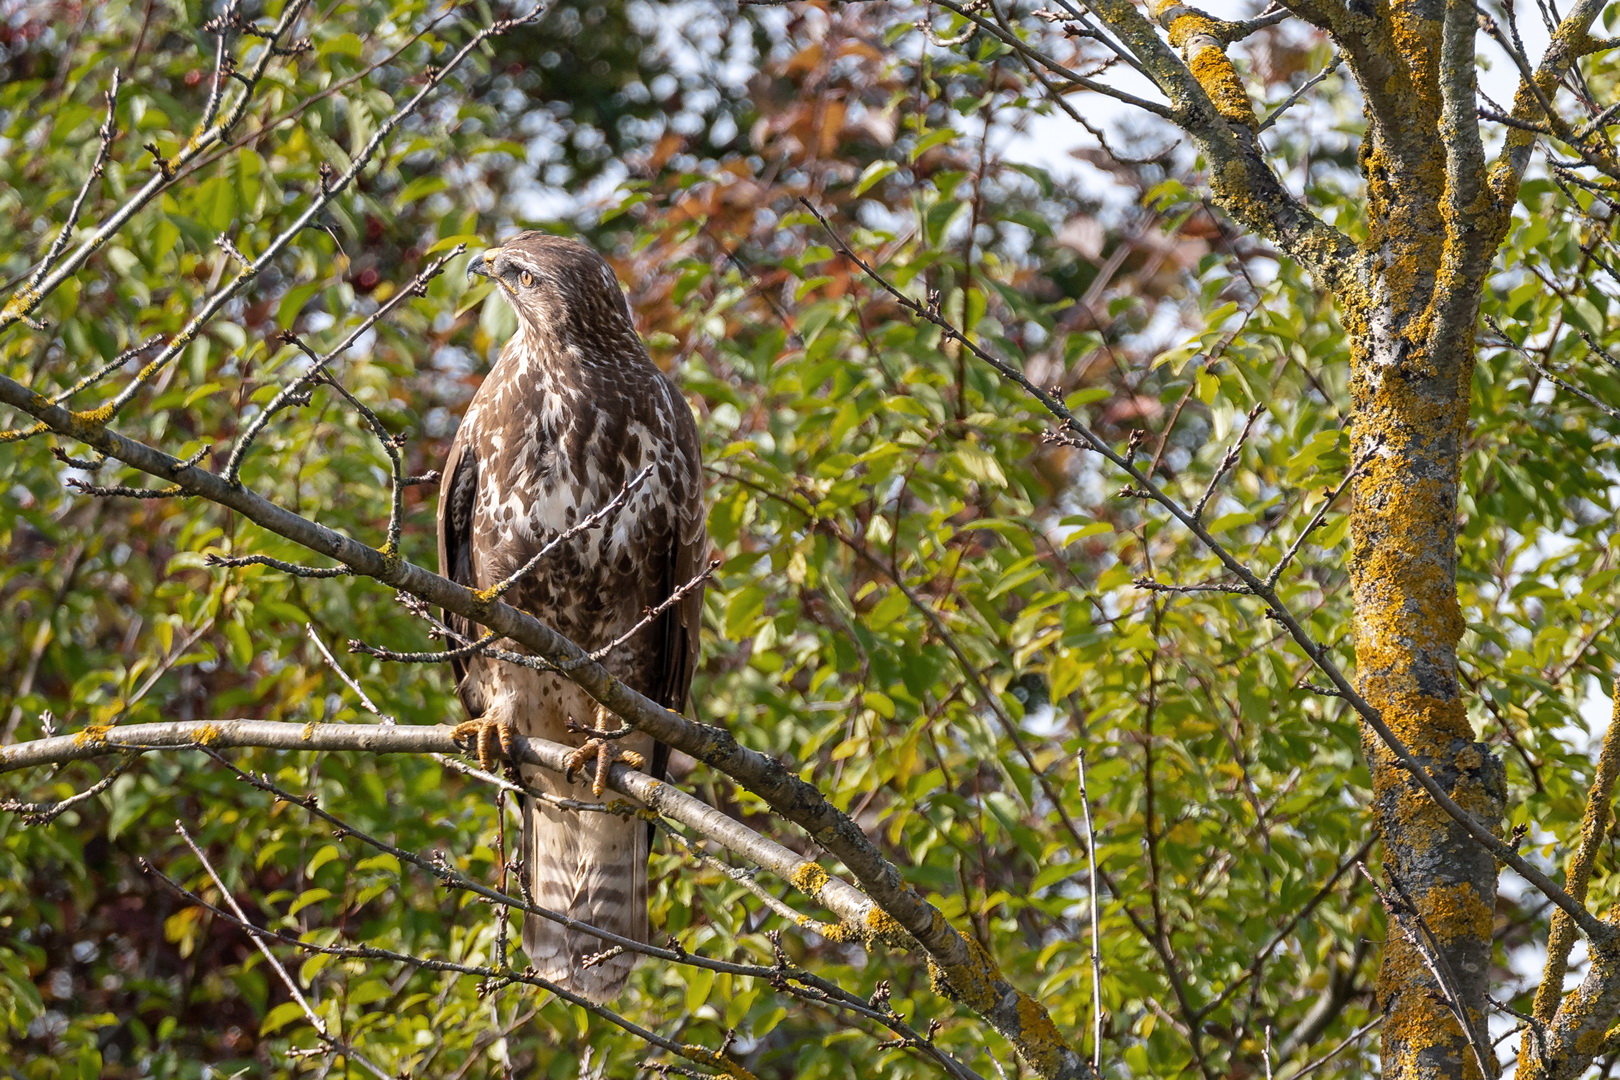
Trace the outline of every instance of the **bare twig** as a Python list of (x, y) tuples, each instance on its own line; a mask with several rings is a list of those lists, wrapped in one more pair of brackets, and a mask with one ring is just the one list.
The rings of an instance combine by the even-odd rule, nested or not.
[(393, 1080), (392, 1075), (347, 1044), (330, 1034), (326, 1025), (303, 993), (295, 980), (264, 941), (264, 933), (251, 923), (204, 853), (178, 819), (175, 823), (176, 831), (197, 858), (230, 909), (236, 922), (245, 929), (258, 949), (286, 987), (293, 999), (298, 1004), (320, 1040), (362, 1066), (381, 1080)]
[(273, 29), (264, 34), (270, 47), (264, 49), (251, 68), (242, 75), (243, 90), (231, 108), (225, 110), (216, 123), (202, 126), (184, 145), (178, 155), (134, 193), (70, 254), (40, 280), (30, 282), (16, 292), (0, 311), (0, 331), (27, 318), (47, 296), (77, 272), (90, 257), (120, 231), (137, 213), (175, 181), (175, 168), (189, 163), (223, 140), (245, 113), (257, 86), (277, 52), (274, 46), (289, 32), (304, 10), (308, 0), (294, 0), (285, 7)]
[[(331, 364), (374, 326), (408, 298), (422, 295), (428, 282), (442, 273), (450, 261), (466, 249), (464, 245), (457, 245), (417, 274), (408, 285), (398, 290), (374, 311), (353, 328), (334, 348), (319, 357), (312, 356), (312, 366), (291, 383), (284, 387), (245, 428), (233, 448), (222, 475), (229, 482), (236, 483), (245, 457), (264, 428), (277, 413), (303, 399), (313, 382), (328, 370)], [(306, 346), (294, 338), (293, 342), (307, 355), (312, 355)]]
[(1201, 521), (1204, 512), (1227, 472), (1237, 464), (1257, 417), (1266, 409), (1264, 403), (1258, 403), (1250, 409), (1240, 433), (1234, 443), (1223, 456), (1200, 498), (1191, 511), (1192, 516)]
[[(669, 597), (654, 607), (646, 609), (642, 618), (617, 638), (587, 655), (581, 661), (569, 663), (599, 662), (627, 642), (643, 629), (655, 622), (665, 612), (711, 578), (721, 564), (719, 559), (712, 561), (701, 571), (691, 579), (673, 590)], [(563, 664), (558, 669), (566, 671), (571, 664)]]
[[(477, 977), (504, 983), (519, 983), (545, 990), (634, 1035), (659, 1048), (708, 1065), (727, 1065), (736, 1071), (732, 1075), (752, 1079), (752, 1075), (731, 1060), (717, 1060), (718, 1056), (695, 1045), (674, 1041), (635, 1024), (614, 1011), (575, 994), (531, 972), (466, 964), (430, 957), (421, 957), (368, 945), (321, 945), (255, 925), (237, 912), (223, 910), (180, 884), (142, 858), (138, 863), (175, 892), (243, 929), (264, 949), (263, 940), (268, 939), (311, 953), (401, 963), (411, 967)], [(377, 1073), (382, 1077), (392, 1080), (389, 1073)]]
[(1454, 971), (1425, 919), (1400, 880), (1386, 868), (1385, 873), (1398, 895), (1394, 898), (1381, 889), (1363, 863), (1356, 868), (1367, 879), (1390, 918), (1433, 976), (1447, 1007), (1451, 1011), (1475, 1056), (1484, 1077), (1491, 1078), (1499, 1075), (1501, 1067), (1490, 1047), (1489, 1035), (1480, 1033), (1472, 1015), (1463, 1001)]
[(94, 182), (102, 176), (112, 144), (118, 134), (116, 124), (116, 103), (121, 84), (121, 71), (116, 66), (113, 70), (110, 87), (104, 94), (107, 109), (106, 118), (98, 132), (99, 144), (93, 163), (71, 205), (63, 225), (44, 258), (24, 286), (25, 290), (36, 290), (45, 276), (55, 264), (65, 249), (82, 211), (87, 196)]
[(1094, 828), (1086, 779), (1085, 753), (1083, 745), (1076, 753), (1077, 774), (1084, 826), (1087, 836), (1088, 884), (1088, 904), (1090, 924), (1089, 957), (1092, 972), (1093, 992), (1093, 1045), (1092, 1070), (1095, 1076), (1102, 1076), (1103, 1032), (1104, 1015), (1102, 999), (1102, 965), (1100, 949), (1098, 870)]
[(1329, 63), (1318, 73), (1309, 79), (1262, 120), (1256, 130), (1257, 134), (1266, 130), (1275, 124), (1281, 116), (1301, 100), (1307, 92), (1330, 76), (1343, 62), (1343, 53), (1336, 53)]
[(1353, 1032), (1326, 1054), (1308, 1063), (1297, 1072), (1289, 1075), (1288, 1080), (1299, 1080), (1327, 1064), (1344, 1050), (1358, 1041), (1384, 1020), (1379, 1014)]
[(1324, 500), (1311, 519), (1299, 533), (1265, 579), (1267, 587), (1274, 587), (1282, 574), (1292, 562), (1307, 539), (1320, 527), (1329, 511), (1374, 453), (1371, 449), (1357, 458), (1338, 485), (1324, 493)]
[(8, 799), (0, 801), (0, 812), (21, 813), (26, 824), (35, 825), (48, 823), (76, 805), (87, 801), (104, 791), (129, 769), (136, 759), (132, 756), (113, 767), (102, 777), (85, 790), (58, 801), (33, 803)]

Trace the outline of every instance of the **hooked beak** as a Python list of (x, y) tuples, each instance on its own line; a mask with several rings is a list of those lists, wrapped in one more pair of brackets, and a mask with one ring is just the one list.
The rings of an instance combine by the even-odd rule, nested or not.
[(487, 250), (481, 255), (470, 260), (467, 269), (467, 275), (470, 280), (476, 277), (494, 277), (494, 263), (499, 254), (500, 248)]

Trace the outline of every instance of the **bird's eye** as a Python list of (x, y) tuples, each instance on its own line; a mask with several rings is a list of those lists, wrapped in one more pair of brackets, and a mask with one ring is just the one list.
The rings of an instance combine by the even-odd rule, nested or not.
[(525, 270), (520, 273), (520, 282), (525, 288), (532, 287), (534, 283), (534, 279), (531, 273)]

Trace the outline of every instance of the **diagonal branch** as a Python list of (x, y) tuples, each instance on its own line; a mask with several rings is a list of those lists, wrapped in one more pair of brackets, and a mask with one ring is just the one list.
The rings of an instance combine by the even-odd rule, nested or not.
[(310, 227), (332, 202), (361, 174), (399, 125), (447, 80), (465, 59), (491, 39), (518, 27), (539, 21), (551, 8), (549, 0), (542, 0), (520, 17), (495, 22), (478, 30), (446, 62), (430, 68), (421, 88), (404, 104), (379, 123), (366, 143), (355, 153), (348, 168), (322, 184), (319, 193), (288, 227), (272, 239), (253, 261), (247, 264), (222, 288), (213, 293), (157, 357), (147, 364), (128, 386), (92, 413), (104, 421), (117, 415), (159, 371), (172, 362), (241, 289), (258, 276), (283, 249), (306, 228)]
[[(254, 747), (297, 752), (424, 753), (451, 764), (458, 749), (449, 726), (401, 726), (389, 724), (310, 724), (249, 720), (156, 723), (102, 728), (0, 748), (0, 773), (121, 753), (132, 755), (170, 750), (201, 750), (221, 761), (243, 779), (285, 801), (294, 802), (356, 838), (490, 901), (518, 907), (654, 957), (775, 981), (780, 975), (813, 991), (820, 1000), (885, 1024), (959, 1080), (980, 1080), (972, 1070), (939, 1049), (891, 1012), (875, 1010), (837, 985), (798, 969), (762, 969), (632, 941), (500, 893), (416, 854), (375, 838), (266, 780), (244, 772), (219, 755), (219, 750)], [(607, 785), (730, 852), (778, 876), (838, 916), (838, 923), (824, 923), (776, 901), (771, 908), (800, 928), (836, 940), (863, 940), (876, 908), (871, 898), (803, 857), (671, 785), (618, 764), (610, 771)], [(560, 774), (574, 748), (537, 738), (515, 737), (513, 753), (520, 760)], [(607, 804), (554, 800), (568, 809), (626, 813), (624, 801)], [(513, 787), (500, 778), (469, 767), (461, 771), (497, 786)], [(684, 837), (672, 832), (687, 850), (700, 855)], [(375, 704), (351, 683), (374, 714)], [(312, 630), (310, 637), (329, 655)]]
[[(1554, 124), (1559, 121), (1551, 109), (1550, 98), (1558, 85), (1573, 68), (1578, 59), (1593, 49), (1590, 27), (1606, 5), (1605, 0), (1578, 0), (1554, 31), (1540, 63), (1533, 73), (1521, 68), (1521, 77), (1512, 108), (1512, 117), (1527, 122), (1543, 117)], [(1517, 197), (1519, 184), (1525, 173), (1536, 137), (1535, 132), (1511, 126), (1490, 176), (1490, 186), (1498, 207), (1510, 209)], [(1517, 51), (1509, 47), (1510, 56)]]
[[(461, 752), (449, 726), (365, 724), (312, 724), (251, 720), (165, 722), (90, 729), (75, 733), (0, 748), (0, 773), (122, 754), (197, 749), (212, 751), (254, 747), (297, 752), (356, 751), (377, 754), (406, 753), (455, 755)], [(874, 902), (861, 892), (820, 867), (677, 788), (619, 764), (609, 772), (608, 786), (776, 875), (827, 908), (853, 929), (871, 918)], [(573, 747), (536, 738), (514, 737), (512, 746), (519, 760), (560, 774)], [(33, 804), (0, 804), (0, 809), (30, 812)]]
[(199, 861), (235, 917), (236, 921), (246, 929), (253, 942), (288, 990), (293, 999), (297, 1003), (319, 1039), (334, 1050), (357, 1062), (380, 1080), (391, 1080), (390, 1074), (345, 1042), (332, 1035), (299, 987), (296, 981), (266, 944), (264, 932), (251, 923), (204, 853), (178, 819), (175, 824), (177, 832)]
[(258, 942), (262, 939), (272, 940), (310, 953), (361, 959), (394, 962), (421, 969), (480, 977), (494, 985), (514, 983), (532, 986), (548, 992), (640, 1038), (652, 1046), (703, 1064), (729, 1068), (729, 1075), (745, 1080), (753, 1080), (753, 1074), (728, 1058), (693, 1044), (678, 1042), (641, 1027), (614, 1011), (575, 994), (537, 975), (397, 952), (370, 945), (322, 945), (254, 924), (243, 916), (222, 909), (182, 885), (142, 858), (138, 862), (143, 870), (152, 873), (165, 885), (181, 896), (242, 929)]
[(873, 940), (914, 941), (926, 953), (931, 971), (949, 995), (986, 1019), (1041, 1077), (1071, 1080), (1088, 1074), (1087, 1065), (1058, 1029), (1044, 1006), (1011, 984), (985, 949), (957, 931), (939, 910), (906, 882), (901, 873), (851, 818), (834, 807), (816, 787), (772, 757), (744, 747), (726, 729), (692, 722), (628, 687), (599, 663), (584, 661), (586, 651), (526, 613), (480, 595), (389, 552), (372, 548), (231, 484), (215, 474), (110, 430), (102, 418), (73, 412), (0, 375), (0, 402), (24, 411), (51, 430), (84, 443), (143, 472), (169, 480), (188, 492), (237, 512), (262, 527), (377, 580), (496, 631), (551, 664), (579, 662), (566, 676), (623, 721), (729, 776), (807, 832), (849, 869), (875, 904), (861, 934)]

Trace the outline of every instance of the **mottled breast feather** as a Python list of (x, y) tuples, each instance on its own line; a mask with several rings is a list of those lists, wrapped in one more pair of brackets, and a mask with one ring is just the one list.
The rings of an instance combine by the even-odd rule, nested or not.
[[(688, 405), (646, 354), (613, 271), (596, 253), (575, 241), (529, 232), (502, 247), (545, 286), (511, 297), (520, 325), (470, 404), (443, 471), (439, 517), (440, 565), (448, 577), (472, 588), (486, 588), (508, 576), (547, 543), (608, 502), (645, 467), (652, 470), (613, 517), (563, 544), (504, 597), (591, 651), (613, 641), (700, 572), (706, 547), (698, 434)], [(607, 667), (632, 687), (669, 708), (684, 710), (697, 654), (701, 590), (695, 591), (607, 658)], [(479, 660), (455, 663), (459, 689), (471, 716), (485, 708), (467, 674)], [(449, 615), (450, 626), (465, 635), (474, 631)]]

